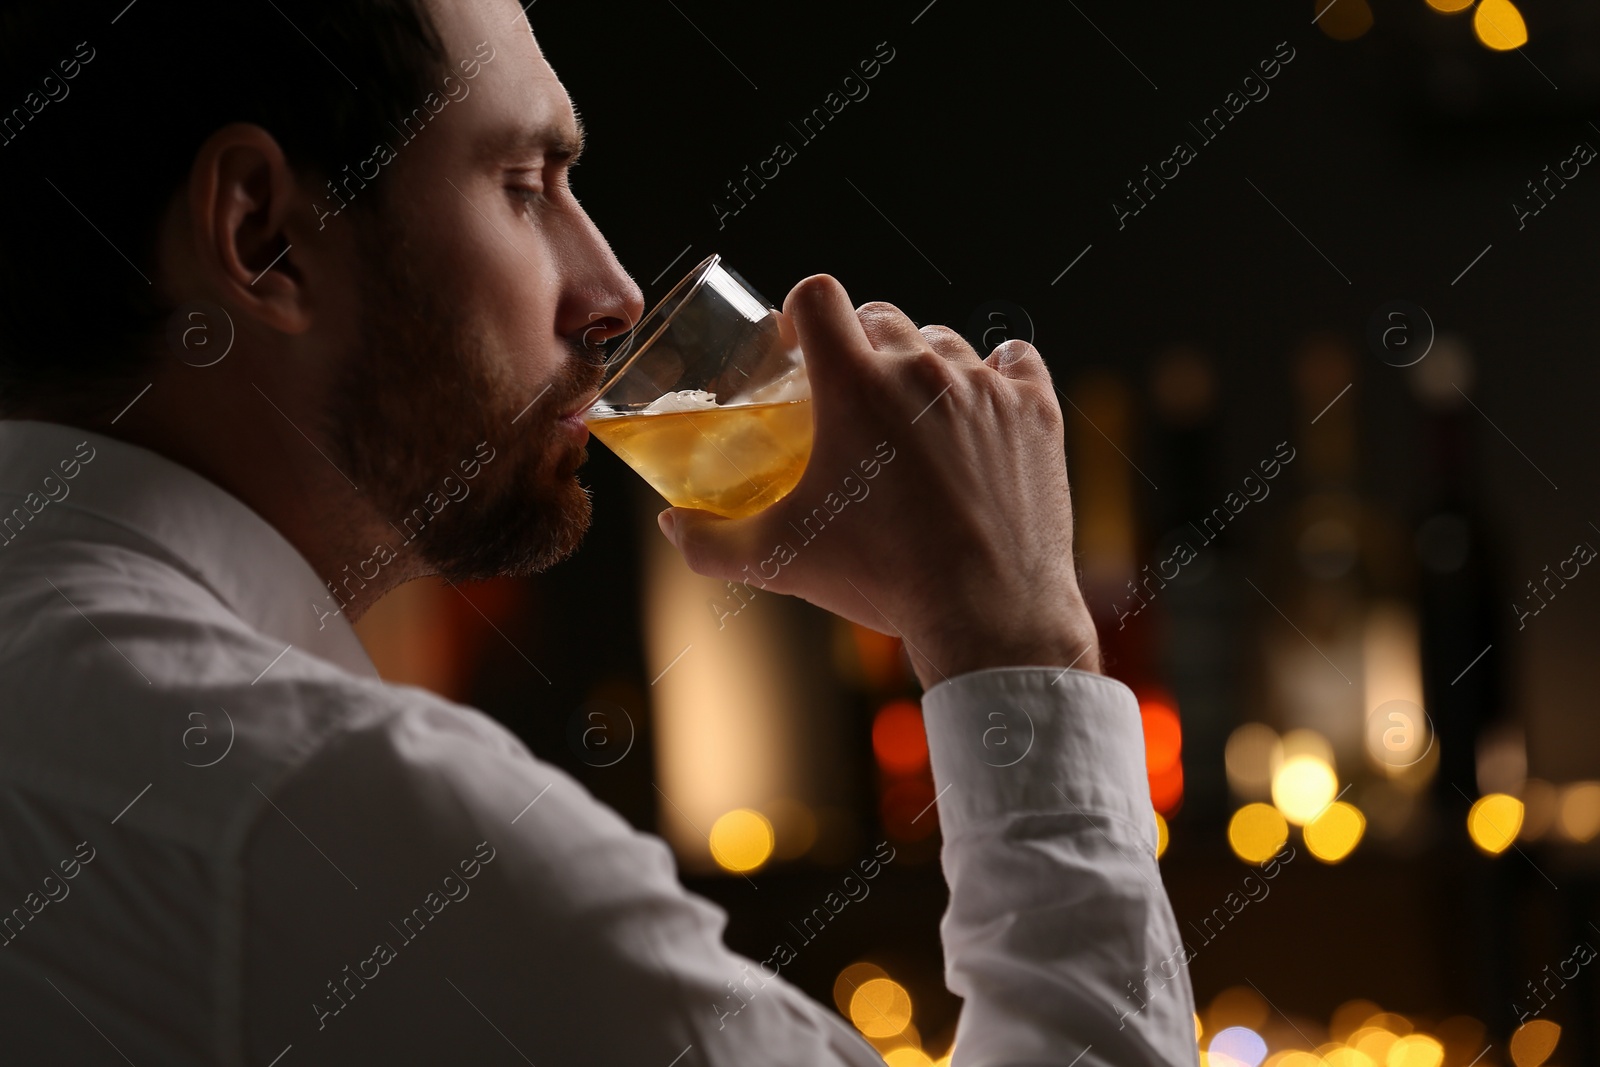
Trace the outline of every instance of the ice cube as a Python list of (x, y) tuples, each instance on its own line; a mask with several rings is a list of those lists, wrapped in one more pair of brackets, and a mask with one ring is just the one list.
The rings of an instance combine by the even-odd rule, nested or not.
[(713, 409), (717, 407), (716, 393), (700, 390), (681, 390), (661, 396), (642, 410), (642, 414), (652, 414)]

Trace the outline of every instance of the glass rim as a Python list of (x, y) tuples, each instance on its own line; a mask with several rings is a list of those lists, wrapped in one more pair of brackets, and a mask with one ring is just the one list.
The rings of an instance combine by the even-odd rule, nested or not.
[[(693, 298), (719, 264), (722, 258), (719, 253), (712, 253), (686, 275), (643, 316), (639, 322), (627, 335), (618, 354), (609, 363), (601, 383), (587, 407), (592, 407), (639, 358), (643, 356), (672, 323), (679, 313)], [(681, 293), (683, 297), (672, 310), (665, 315), (645, 340), (630, 352), (630, 348), (642, 329), (670, 302)]]

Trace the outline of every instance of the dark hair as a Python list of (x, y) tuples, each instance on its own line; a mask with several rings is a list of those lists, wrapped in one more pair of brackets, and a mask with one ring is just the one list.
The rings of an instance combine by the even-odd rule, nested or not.
[[(159, 291), (154, 260), (158, 224), (206, 137), (230, 122), (258, 123), (278, 140), (297, 172), (329, 178), (388, 136), (385, 128), (436, 90), (445, 64), (442, 45), (422, 0), (149, 0), (67, 3), (57, 0), (0, 0), (0, 414), (34, 402), (64, 402), (98, 408), (130, 397), (150, 358), (151, 341), (174, 310)], [(366, 212), (383, 204), (381, 187), (350, 206)]]

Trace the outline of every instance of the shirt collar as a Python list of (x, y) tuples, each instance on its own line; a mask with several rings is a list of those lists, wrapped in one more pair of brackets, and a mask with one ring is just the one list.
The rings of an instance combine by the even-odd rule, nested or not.
[[(61, 461), (74, 459), (78, 446), (85, 441), (95, 452), (67, 485), (66, 496), (46, 502), (37, 518), (46, 521), (64, 511), (91, 516), (138, 535), (170, 557), (168, 561), (205, 586), (249, 626), (363, 677), (380, 677), (352, 627), (342, 614), (325, 614), (330, 598), (326, 587), (306, 558), (276, 529), (237, 498), (195, 472), (145, 448), (63, 424), (26, 420), (0, 420), (0, 497), (46, 496), (43, 479), (53, 474), (57, 486), (63, 483)], [(49, 520), (40, 529), (26, 528), (18, 539), (48, 535)]]

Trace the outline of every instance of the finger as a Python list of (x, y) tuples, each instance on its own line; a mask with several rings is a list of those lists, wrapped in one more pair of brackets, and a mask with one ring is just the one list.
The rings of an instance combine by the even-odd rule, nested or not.
[(874, 301), (862, 305), (856, 313), (865, 333), (875, 350), (882, 352), (915, 353), (925, 349), (927, 344), (915, 324), (894, 305), (881, 301)]
[[(793, 287), (784, 302), (783, 313), (791, 321), (810, 371), (848, 359), (853, 355), (867, 352), (872, 347), (842, 285), (830, 275), (818, 274), (803, 279)], [(812, 374), (814, 386), (817, 376)]]
[(926, 343), (947, 360), (976, 366), (982, 361), (972, 346), (955, 330), (943, 325), (929, 325), (921, 328), (919, 332)]
[(691, 570), (700, 575), (717, 579), (734, 580), (742, 574), (741, 568), (750, 560), (759, 556), (757, 548), (767, 540), (759, 531), (762, 525), (760, 514), (739, 519), (728, 519), (710, 512), (691, 508), (671, 507), (658, 514), (658, 527), (680, 553)]
[(996, 347), (982, 363), (1010, 379), (1051, 383), (1051, 377), (1041, 355), (1033, 345), (1020, 339), (1011, 339)]

